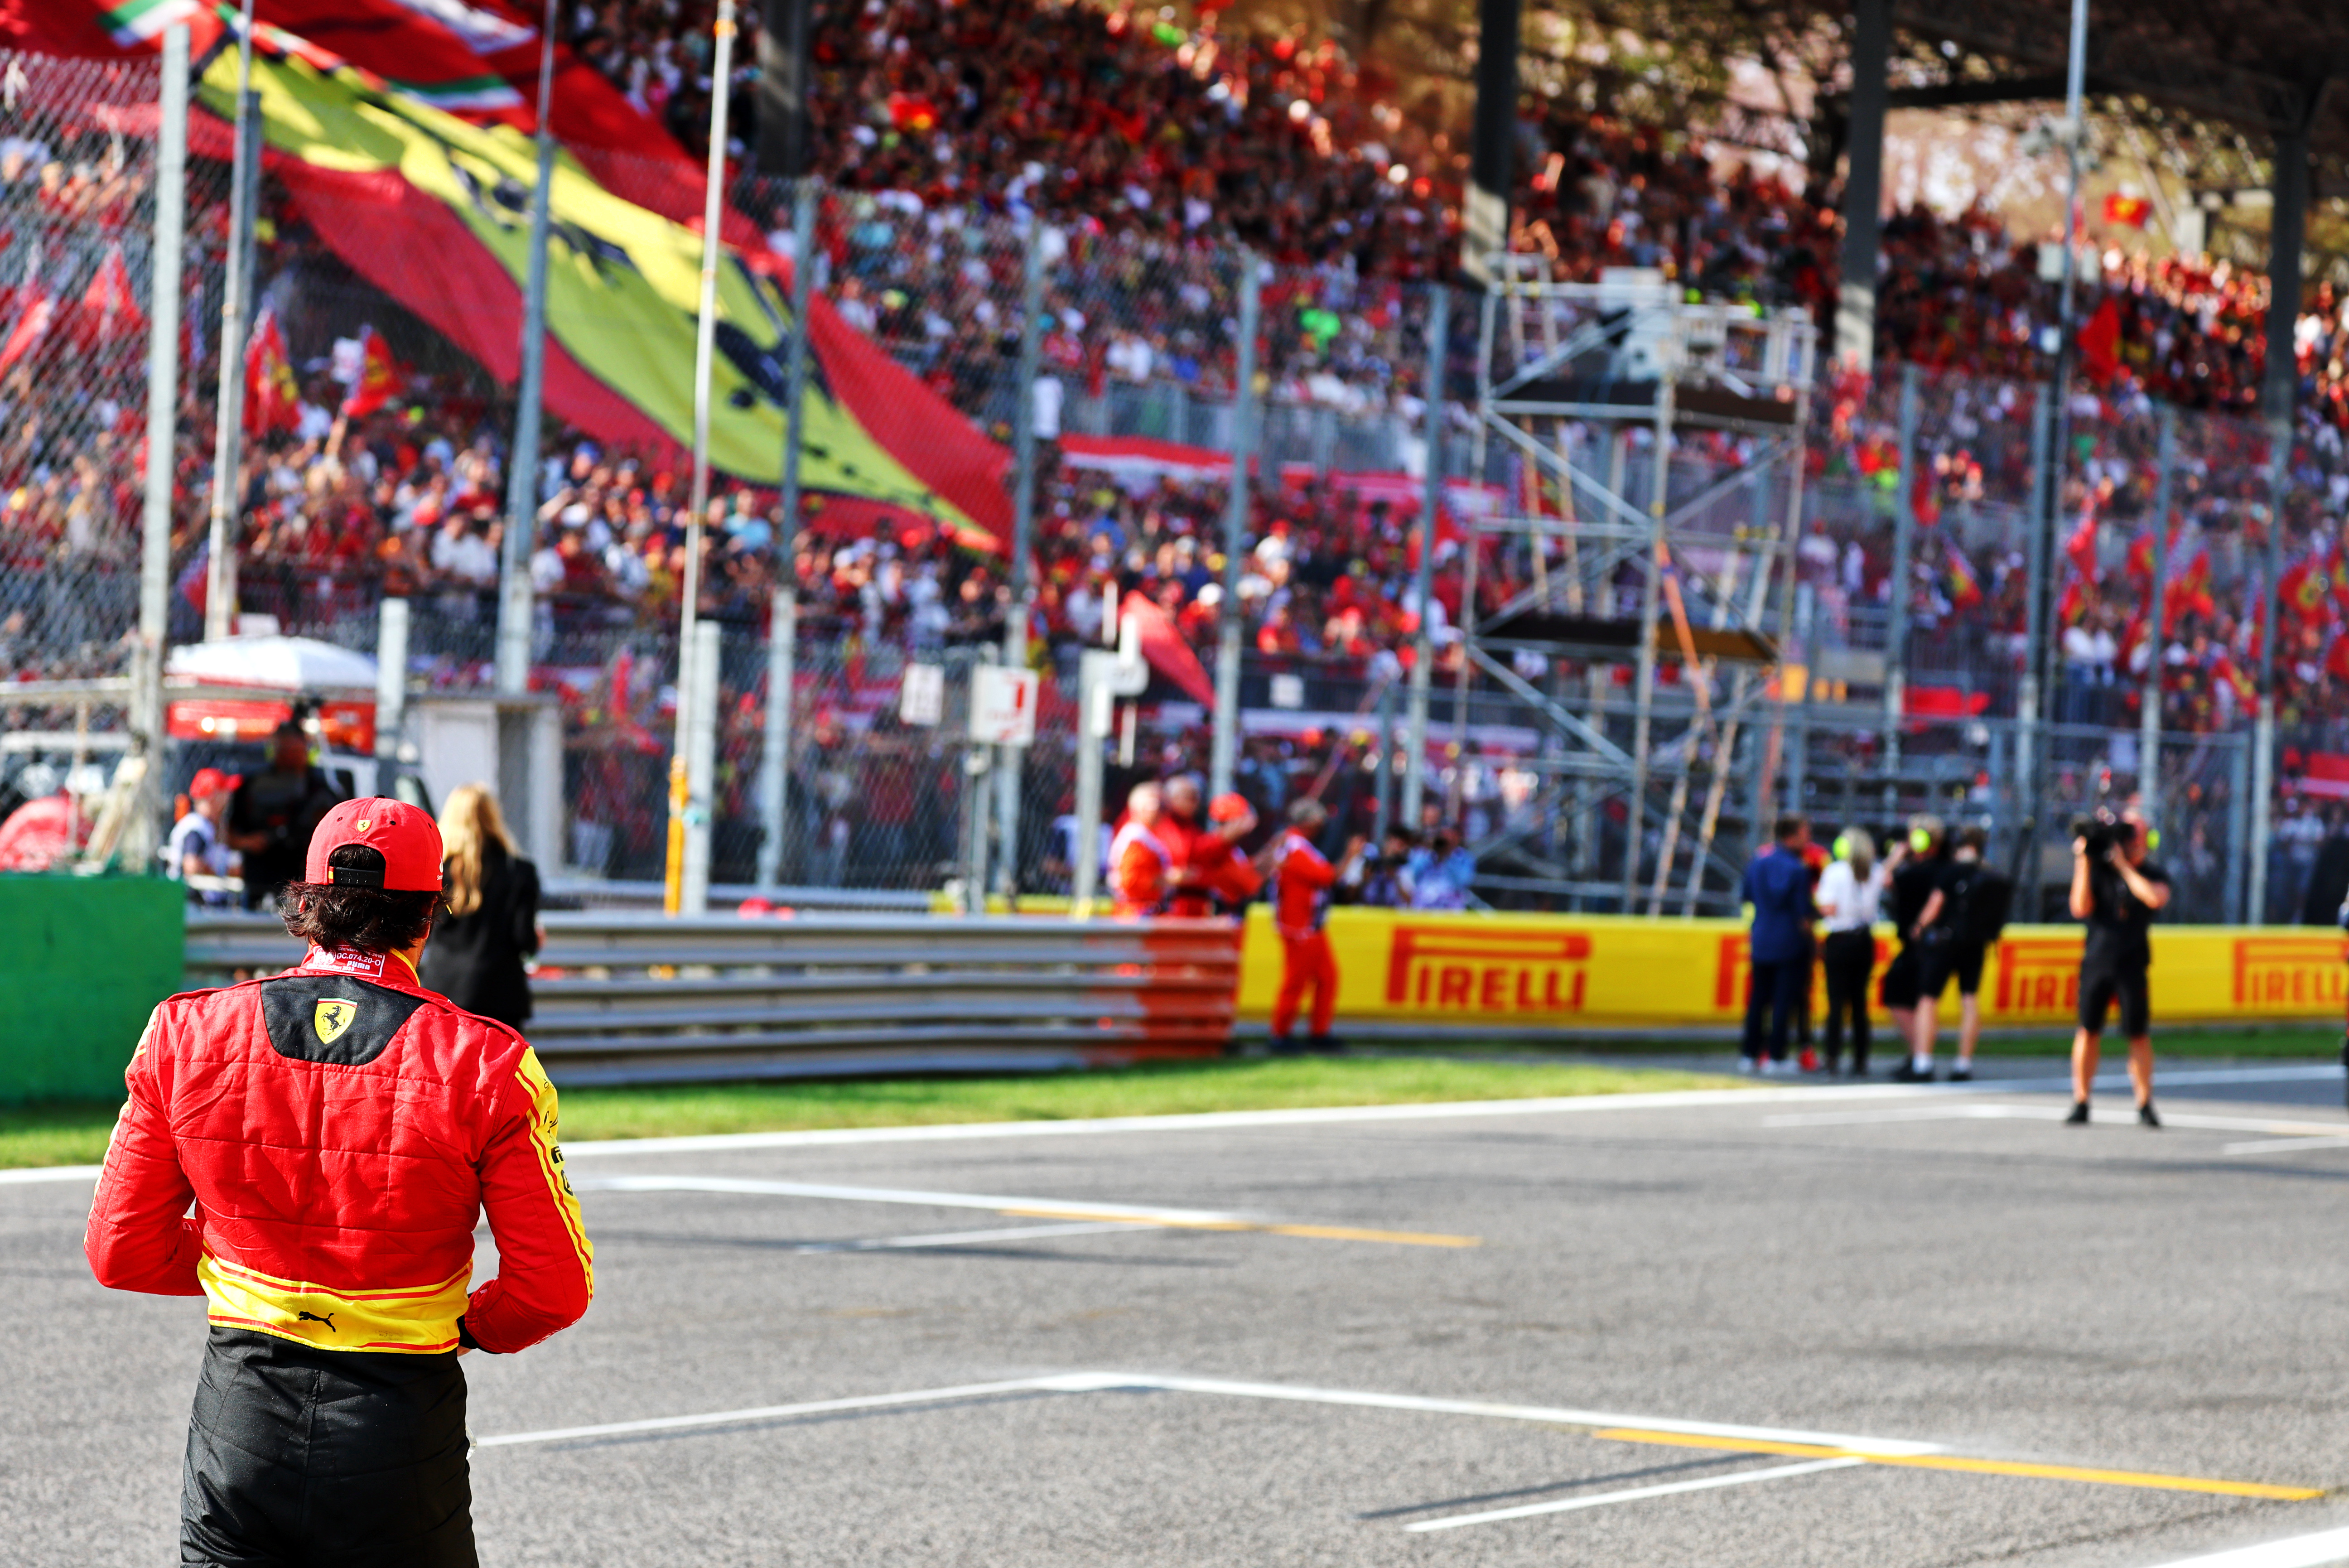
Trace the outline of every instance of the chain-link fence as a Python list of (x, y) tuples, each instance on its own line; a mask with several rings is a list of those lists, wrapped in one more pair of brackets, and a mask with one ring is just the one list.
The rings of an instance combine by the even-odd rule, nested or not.
[[(1647, 576), (1640, 530), (1477, 417), (1489, 376), (1552, 348), (1576, 327), (1451, 290), (1442, 396), (1427, 408), (1431, 286), (1362, 273), (1354, 262), (1257, 264), (1189, 221), (1038, 222), (1024, 206), (901, 191), (824, 190), (815, 205), (812, 381), (833, 421), (804, 449), (823, 474), (787, 527), (766, 455), (780, 453), (792, 189), (750, 173), (730, 184), (725, 232), (741, 265), (719, 345), (729, 407), (772, 421), (715, 483), (699, 611), (725, 627), (714, 881), (750, 881), (762, 849), (769, 620), (777, 587), (796, 587), (800, 622), (780, 879), (790, 886), (926, 889), (962, 875), (995, 774), (975, 774), (956, 703), (1017, 612), (1049, 695), (1009, 847), (1017, 886), (1050, 891), (1068, 881), (1077, 652), (1101, 641), (1103, 589), (1155, 605), (1197, 668), (1159, 668), (1130, 765), (1112, 765), (1110, 798), (1137, 774), (1203, 765), (1226, 584), (1242, 621), (1240, 784), (1268, 813), (1319, 779), (1350, 833), (1397, 820), (1395, 738), (1415, 631), (1435, 628), (1428, 795), (1482, 856), (1491, 900), (1620, 907), (1629, 852), (1640, 908), (1723, 907), (1765, 794), (1885, 822), (1987, 772), (1992, 794), (1967, 810), (2052, 845), (2067, 811), (2136, 791), (2147, 668), (2158, 675), (2165, 829), (2240, 884), (2243, 729), (2266, 653), (2274, 654), (2287, 802), (2342, 758), (2332, 606), (2341, 602), (2339, 441), (2303, 441), (2279, 504), (2265, 428), (2214, 415), (2179, 416), (2166, 448), (2152, 404), (2083, 387), (2057, 411), (2033, 385), (1896, 366), (1813, 389), (1797, 517), (1791, 468), (1731, 484), (1764, 443), (1684, 426), (1661, 452), (1648, 430), (1561, 418), (1537, 432), (1613, 493), (1682, 509), (1684, 609), (1696, 626), (1789, 625), (1806, 684), (1787, 712), (1723, 671), (1712, 693), (1742, 717), (1695, 734), (1689, 686), (1668, 666), (1654, 702), (1671, 734), (1638, 815), (1557, 712), (1627, 749), (1635, 727), (1619, 663), (1507, 635), (1509, 618), (1537, 609), (1615, 621), (1639, 616)], [(373, 651), (383, 597), (409, 600), (409, 680), (431, 691), (481, 691), (491, 680), (506, 530), (530, 530), (533, 684), (564, 703), (565, 856), (584, 874), (648, 881), (662, 864), (690, 459), (653, 392), (683, 385), (685, 353), (554, 400), (529, 518), (506, 516), (519, 319), (494, 290), (452, 318), (389, 259), (416, 237), (349, 190), (331, 198), (281, 169), (261, 182), (246, 461), (232, 489), (240, 622)], [(26, 57), (0, 171), (0, 663), (15, 678), (119, 675), (135, 621), (153, 200), (156, 69)], [(226, 123), (199, 107), (191, 135), (170, 604), (172, 641), (202, 637), (229, 182)], [(118, 709), (10, 708), (5, 768), (100, 763)], [(674, 163), (602, 153), (593, 178), (671, 224), (696, 221), (700, 191)], [(2035, 814), (2009, 793), (2025, 673), (2037, 665), (2047, 801)], [(1024, 426), (1035, 448), (1028, 604), (1010, 604), (1011, 452)], [(1432, 462), (1444, 480), (1430, 604), (1417, 600), (1418, 516)], [(943, 669), (948, 706), (936, 725), (904, 721), (904, 670)], [(1776, 528), (1793, 518), (1796, 571), (1752, 597)], [(1676, 838), (1652, 816), (1669, 793), (1712, 818)], [(1244, 437), (1253, 459), (1232, 555), (1232, 452)], [(516, 223), (527, 192), (510, 178), (478, 192)], [(950, 472), (923, 452), (950, 434), (978, 466)], [(2255, 629), (2270, 590), (2283, 603), (2271, 649)], [(2026, 639), (2034, 582), (2045, 610), (2040, 647)], [(578, 254), (620, 242), (564, 230)], [(1454, 630), (1483, 628), (1475, 661)], [(557, 347), (588, 354), (566, 319)]]
[(13, 671), (66, 676), (117, 673), (137, 619), (139, 519), (146, 421), (145, 378), (155, 171), (154, 140), (136, 133), (137, 110), (152, 105), (159, 75), (151, 64), (104, 65), (10, 54), (0, 59), (12, 96), (7, 140), (0, 144), (0, 308), (7, 324), (0, 339), (0, 657)]

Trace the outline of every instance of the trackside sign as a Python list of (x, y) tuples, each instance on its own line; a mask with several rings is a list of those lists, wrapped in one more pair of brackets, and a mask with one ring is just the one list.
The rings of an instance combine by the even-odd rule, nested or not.
[(1585, 1006), (1592, 941), (1587, 933), (1576, 930), (1485, 930), (1469, 923), (1398, 923), (1392, 928), (1385, 969), (1387, 1002), (1392, 1005), (1439, 1012), (1578, 1015)]
[[(1423, 1020), (1444, 1028), (1489, 1023), (1511, 1027), (1559, 1028), (1733, 1026), (1742, 1019), (1752, 978), (1745, 932), (1737, 922), (1591, 916), (1476, 915), (1340, 908), (1327, 926), (1340, 970), (1339, 1022)], [(2155, 927), (2153, 986), (2157, 1022), (2224, 1021), (2240, 1018), (2341, 1020), (2349, 1002), (2349, 946), (2342, 937), (2298, 928)], [(2077, 926), (2015, 926), (1987, 953), (1980, 996), (1987, 1024), (2060, 1026), (2075, 1015), (2082, 931)], [(1266, 910), (1250, 910), (1239, 1002), (1243, 1018), (1265, 1018), (1278, 983), (1282, 950)], [(1898, 950), (1886, 929), (1877, 942), (1877, 977)], [(1815, 974), (1814, 1008), (1824, 1010), (1824, 980)]]

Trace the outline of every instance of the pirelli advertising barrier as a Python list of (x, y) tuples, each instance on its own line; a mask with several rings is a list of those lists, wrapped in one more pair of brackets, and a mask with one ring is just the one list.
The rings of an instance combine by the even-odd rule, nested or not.
[[(1740, 922), (1595, 916), (1479, 915), (1343, 908), (1331, 911), (1327, 926), (1340, 974), (1337, 1023), (1423, 1022), (1441, 1027), (1519, 1029), (1733, 1027), (1744, 1018), (1749, 975), (1744, 927)], [(2342, 1021), (2349, 987), (2349, 941), (2321, 928), (2154, 927), (2152, 991), (2157, 1022)], [(1986, 961), (1980, 994), (1986, 1026), (2067, 1025), (2075, 1014), (2082, 929), (2076, 926), (2011, 926)], [(1238, 1002), (1243, 1021), (1268, 1017), (1280, 981), (1282, 949), (1265, 906), (1249, 909)], [(1878, 941), (1878, 974), (1895, 950), (1888, 929)], [(1825, 1011), (1824, 981), (1814, 976), (1814, 1008)]]

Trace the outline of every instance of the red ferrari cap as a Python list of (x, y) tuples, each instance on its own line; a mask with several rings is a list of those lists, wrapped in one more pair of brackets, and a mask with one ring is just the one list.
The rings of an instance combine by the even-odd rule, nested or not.
[[(310, 883), (374, 888), (388, 891), (441, 891), (443, 885), (441, 836), (432, 817), (418, 808), (392, 798), (370, 797), (344, 802), (331, 810), (316, 827), (307, 851), (305, 879)], [(382, 874), (329, 866), (331, 852), (348, 844), (377, 849), (385, 858)]]
[(205, 767), (196, 773), (191, 782), (187, 792), (191, 796), (199, 798), (231, 791), (235, 787), (234, 781), (216, 768)]
[(1253, 814), (1253, 809), (1243, 795), (1234, 791), (1215, 797), (1207, 809), (1210, 821), (1224, 823), (1244, 820)]

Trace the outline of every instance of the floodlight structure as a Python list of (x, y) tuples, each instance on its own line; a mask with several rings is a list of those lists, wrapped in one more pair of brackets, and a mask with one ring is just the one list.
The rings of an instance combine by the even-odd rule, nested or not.
[[(1733, 902), (1742, 866), (1718, 849), (1726, 825), (1765, 818), (1783, 741), (1794, 572), (1816, 330), (1806, 311), (1690, 301), (1659, 272), (1613, 268), (1597, 285), (1551, 282), (1540, 255), (1495, 257), (1480, 327), (1477, 439), (1516, 454), (1521, 480), (1473, 529), (1523, 541), (1529, 585), (1480, 623), (1474, 610), (1477, 552), (1470, 551), (1454, 739), (1465, 763), (1471, 670), (1480, 670), (1529, 709), (1545, 732), (1529, 800), (1475, 848), (1480, 860), (1513, 859), (1528, 876), (1480, 876), (1479, 885), (1562, 898), (1582, 909), (1684, 913)], [(1602, 820), (1613, 802), (1622, 805), (1620, 847), (1608, 857)], [(1557, 671), (1561, 659), (1585, 666), (1587, 691), (1570, 695)], [(1542, 691), (1516, 656), (1541, 654), (1551, 689)]]

